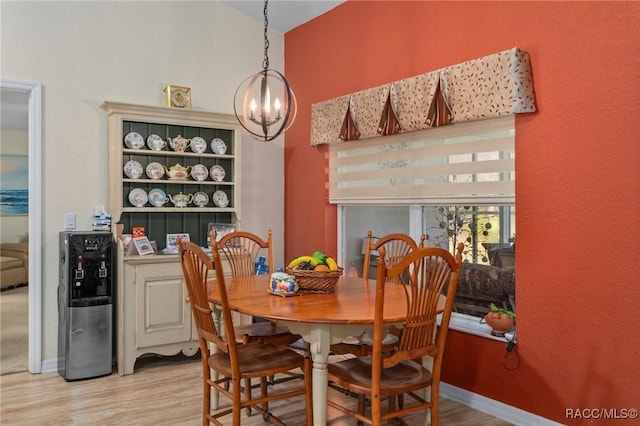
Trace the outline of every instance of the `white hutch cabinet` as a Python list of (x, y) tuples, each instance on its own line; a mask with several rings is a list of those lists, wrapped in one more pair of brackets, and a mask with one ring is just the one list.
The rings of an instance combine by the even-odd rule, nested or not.
[[(108, 114), (110, 151), (109, 210), (112, 215), (112, 228), (117, 240), (117, 267), (115, 291), (116, 309), (116, 323), (115, 332), (118, 374), (133, 374), (136, 359), (145, 354), (175, 355), (181, 351), (186, 354), (194, 354), (198, 350), (197, 333), (192, 323), (190, 306), (178, 254), (128, 255), (117, 230), (120, 223), (124, 234), (130, 234), (133, 227), (144, 227), (148, 239), (156, 242), (158, 253), (166, 247), (166, 234), (188, 233), (192, 241), (206, 248), (209, 224), (237, 224), (240, 220), (240, 127), (234, 116), (188, 109), (137, 105), (106, 101), (101, 106)], [(203, 138), (207, 146), (201, 153), (202, 140), (198, 139), (201, 150), (188, 148), (182, 152), (174, 151), (168, 143), (160, 149), (153, 149), (145, 143), (153, 134), (165, 141), (181, 136), (188, 139)], [(176, 164), (198, 170), (216, 170), (216, 178), (220, 179), (222, 168), (224, 176), (220, 181), (210, 175), (203, 179), (202, 174), (181, 179), (168, 179), (166, 174), (157, 179), (158, 164), (169, 169)], [(180, 194), (198, 194), (199, 207), (191, 203), (184, 207), (176, 207), (169, 201), (162, 204), (148, 194)], [(225, 154), (214, 152), (212, 145), (218, 146), (221, 139), (227, 147)], [(145, 195), (149, 199), (146, 203), (129, 196), (132, 192)], [(127, 162), (136, 166), (123, 170)], [(131, 144), (131, 140), (137, 140), (139, 144)], [(141, 137), (145, 144), (140, 146)]]

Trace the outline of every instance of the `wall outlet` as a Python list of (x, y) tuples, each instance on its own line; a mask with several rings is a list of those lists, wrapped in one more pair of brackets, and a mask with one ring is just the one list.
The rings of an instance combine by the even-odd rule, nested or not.
[(64, 216), (64, 229), (67, 230), (74, 230), (76, 227), (76, 217), (75, 213), (65, 213)]

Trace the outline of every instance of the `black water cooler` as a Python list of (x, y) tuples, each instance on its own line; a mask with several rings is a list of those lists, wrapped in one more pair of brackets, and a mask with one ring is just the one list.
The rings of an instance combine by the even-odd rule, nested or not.
[(66, 231), (60, 233), (60, 276), (58, 291), (58, 372), (67, 381), (107, 375), (112, 373), (113, 333), (113, 238), (111, 232), (82, 232)]

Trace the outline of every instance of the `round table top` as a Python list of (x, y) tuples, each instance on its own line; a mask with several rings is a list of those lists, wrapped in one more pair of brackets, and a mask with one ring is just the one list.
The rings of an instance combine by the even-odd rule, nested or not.
[[(271, 319), (298, 322), (333, 324), (372, 324), (374, 319), (376, 281), (355, 277), (340, 276), (333, 293), (300, 293), (294, 296), (282, 296), (269, 293), (270, 275), (256, 275), (247, 277), (225, 277), (229, 306), (233, 310), (243, 314)], [(406, 286), (394, 284), (388, 286), (385, 293), (385, 303), (384, 314), (385, 322), (401, 322), (406, 316)], [(208, 288), (209, 301), (219, 303), (219, 296), (215, 286), (211, 284)], [(441, 296), (440, 305), (444, 307), (445, 296)]]

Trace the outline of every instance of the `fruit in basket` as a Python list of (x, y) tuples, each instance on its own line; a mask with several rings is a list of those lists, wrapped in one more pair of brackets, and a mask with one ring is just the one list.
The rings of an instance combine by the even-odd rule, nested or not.
[(321, 251), (315, 251), (312, 255), (312, 257), (316, 259), (318, 262), (318, 264), (325, 264), (326, 262), (327, 255)]
[[(293, 269), (299, 267), (301, 263), (305, 262), (313, 267), (310, 268), (312, 269), (319, 264), (318, 260), (316, 258), (306, 255), (308, 256), (300, 256), (293, 259), (287, 266), (288, 268)], [(300, 269), (304, 269), (302, 268), (297, 268)]]
[(307, 255), (299, 256), (293, 259), (287, 266), (288, 269), (299, 270), (310, 270), (324, 272), (329, 272), (338, 271), (339, 268), (333, 256), (330, 256), (321, 251), (315, 251), (311, 256)]
[(338, 270), (338, 266), (334, 258), (329, 256), (327, 256), (326, 261), (326, 263), (330, 271), (334, 271)]
[(302, 261), (294, 268), (292, 269), (301, 270), (314, 270), (315, 266), (310, 263), (311, 262), (306, 261)]

